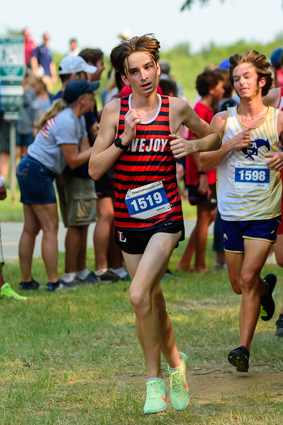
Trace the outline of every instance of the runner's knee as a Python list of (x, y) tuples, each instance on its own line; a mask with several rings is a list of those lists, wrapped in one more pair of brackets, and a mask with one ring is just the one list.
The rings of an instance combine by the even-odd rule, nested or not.
[(129, 298), (132, 306), (136, 314), (141, 315), (147, 315), (151, 309), (152, 307), (152, 302), (151, 297), (149, 292), (143, 290), (135, 289), (130, 289), (129, 294)]
[(256, 275), (251, 271), (243, 271), (241, 277), (240, 283), (242, 288), (249, 289), (250, 289), (256, 285), (254, 284), (257, 284), (258, 279), (256, 279)]

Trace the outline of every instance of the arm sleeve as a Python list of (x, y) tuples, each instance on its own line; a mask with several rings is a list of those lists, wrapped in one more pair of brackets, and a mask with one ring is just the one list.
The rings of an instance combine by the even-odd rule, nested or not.
[(76, 130), (75, 132), (73, 126), (56, 126), (56, 129), (52, 128), (56, 142), (57, 145), (64, 144), (74, 144), (78, 145), (78, 141), (76, 135)]

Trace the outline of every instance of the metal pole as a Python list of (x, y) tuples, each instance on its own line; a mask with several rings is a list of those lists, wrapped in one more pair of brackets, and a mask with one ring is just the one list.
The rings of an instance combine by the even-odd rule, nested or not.
[(14, 203), (16, 199), (16, 186), (15, 165), (15, 159), (16, 139), (16, 129), (15, 122), (11, 120), (10, 127), (10, 186), (11, 190), (12, 202)]

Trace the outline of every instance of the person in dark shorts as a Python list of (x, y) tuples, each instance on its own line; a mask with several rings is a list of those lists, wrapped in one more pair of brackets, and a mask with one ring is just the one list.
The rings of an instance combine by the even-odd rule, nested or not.
[[(97, 218), (96, 225), (94, 230), (93, 239), (95, 255), (95, 276), (104, 282), (116, 282), (120, 278), (125, 278), (128, 274), (122, 266), (122, 257), (121, 252), (114, 243), (114, 212), (113, 201), (114, 197), (113, 184), (113, 170), (109, 169), (95, 184), (95, 188), (97, 195)], [(104, 63), (104, 55), (101, 49), (85, 48), (78, 54), (91, 66), (95, 66), (98, 70), (92, 74), (88, 74), (88, 82), (99, 81), (105, 68)], [(96, 104), (93, 112), (98, 122), (100, 121), (101, 111), (97, 111)]]
[(94, 102), (94, 91), (96, 86), (81, 79), (77, 79), (68, 83), (65, 89), (64, 97), (70, 106), (54, 117), (48, 119), (36, 137), (34, 142), (28, 147), (28, 155), (22, 159), (17, 168), (17, 177), (21, 193), (21, 201), (23, 205), (25, 222), (19, 245), (19, 255), (22, 278), (20, 285), (21, 289), (37, 289), (40, 285), (32, 278), (32, 258), (36, 235), (43, 229), (42, 246), (42, 255), (45, 265), (48, 279), (47, 290), (54, 291), (68, 285), (58, 278), (58, 245), (57, 241), (58, 219), (57, 204), (53, 181), (57, 175), (62, 173), (67, 163), (73, 169), (87, 162), (91, 152), (86, 131), (83, 114), (93, 108)]
[[(186, 183), (189, 194), (189, 200), (192, 205), (197, 205), (197, 220), (196, 225), (192, 232), (185, 250), (181, 259), (176, 268), (177, 270), (198, 272), (205, 272), (209, 270), (206, 268), (205, 259), (208, 229), (214, 218), (217, 201), (216, 196), (216, 170), (211, 170), (206, 174), (201, 168), (198, 152), (186, 158)], [(212, 107), (214, 103), (221, 100), (224, 92), (223, 85), (223, 78), (220, 72), (216, 71), (208, 70), (198, 76), (196, 82), (196, 88), (202, 99), (195, 105), (194, 109), (200, 118), (210, 123), (214, 115)], [(199, 138), (190, 130), (189, 135), (189, 140), (196, 140)], [(195, 264), (191, 270), (191, 258), (195, 252)]]
[[(129, 296), (136, 318), (136, 327), (147, 365), (147, 394), (144, 410), (145, 414), (156, 413), (166, 409), (168, 405), (168, 393), (161, 369), (160, 356), (162, 352), (168, 364), (170, 383), (170, 398), (172, 406), (177, 410), (185, 409), (189, 401), (189, 393), (186, 380), (187, 355), (179, 352), (175, 343), (172, 325), (166, 310), (165, 303), (161, 288), (160, 281), (167, 267), (171, 255), (179, 240), (184, 237), (184, 225), (176, 174), (176, 160), (194, 152), (218, 149), (220, 145), (219, 135), (206, 123), (182, 100), (157, 94), (158, 79), (160, 72), (158, 61), (159, 42), (151, 35), (144, 35), (122, 43), (112, 50), (111, 61), (114, 68), (119, 71), (125, 84), (131, 86), (133, 93), (119, 100), (114, 100), (106, 105), (103, 112), (98, 136), (94, 145), (89, 165), (90, 175), (97, 181), (112, 165), (114, 170), (114, 182), (115, 200), (114, 204), (116, 235), (116, 241), (122, 249), (127, 268), (132, 279)], [(176, 134), (183, 123), (200, 137), (198, 143), (188, 141)]]

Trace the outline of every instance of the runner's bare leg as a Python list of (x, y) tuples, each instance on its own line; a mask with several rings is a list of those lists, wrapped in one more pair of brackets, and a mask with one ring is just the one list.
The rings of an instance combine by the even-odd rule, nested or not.
[[(177, 367), (180, 363), (180, 356), (175, 343), (173, 333), (173, 329), (170, 320), (162, 307), (162, 298), (160, 292), (155, 295), (157, 289), (161, 278), (166, 270), (170, 257), (180, 237), (180, 231), (176, 234), (160, 233), (153, 235), (149, 242), (143, 255), (135, 255), (123, 253), (128, 271), (133, 279), (130, 289), (130, 300), (136, 315), (136, 328), (139, 339), (142, 346), (147, 366), (147, 377), (162, 377), (160, 362), (160, 350), (162, 346), (166, 360), (170, 367)], [(162, 344), (160, 347), (160, 337), (162, 336)], [(160, 324), (160, 319), (165, 320), (165, 322)], [(156, 300), (159, 305), (159, 309), (156, 305)]]

